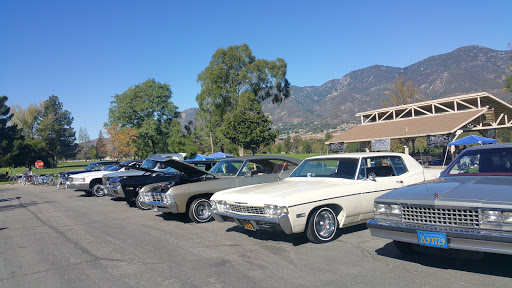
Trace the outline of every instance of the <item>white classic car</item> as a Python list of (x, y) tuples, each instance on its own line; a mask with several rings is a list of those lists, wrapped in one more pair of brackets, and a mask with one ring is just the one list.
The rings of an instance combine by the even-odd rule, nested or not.
[(104, 186), (100, 184), (102, 184), (102, 176), (112, 173), (117, 172), (127, 171), (134, 167), (140, 166), (142, 162), (141, 160), (131, 160), (115, 164), (109, 165), (98, 171), (85, 172), (73, 175), (68, 178), (67, 188), (85, 191), (87, 195), (104, 196), (105, 192)]
[(364, 223), (373, 216), (373, 202), (375, 198), (393, 189), (437, 178), (442, 170), (425, 169), (409, 155), (398, 153), (369, 152), (371, 153), (351, 153), (312, 157), (305, 160), (286, 178), (279, 182), (255, 185), (225, 190), (211, 196), (212, 211), (217, 222), (234, 221), (237, 225), (250, 230), (281, 230), (288, 234), (306, 232), (308, 239), (315, 243), (329, 242), (335, 236), (338, 228)]

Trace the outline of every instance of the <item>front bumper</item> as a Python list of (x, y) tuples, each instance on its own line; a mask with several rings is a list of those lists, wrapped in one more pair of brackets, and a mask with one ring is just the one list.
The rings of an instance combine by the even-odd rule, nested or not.
[(283, 215), (276, 218), (270, 218), (263, 216), (244, 215), (232, 213), (228, 213), (220, 212), (215, 209), (212, 209), (213, 215), (216, 221), (221, 222), (230, 221), (234, 221), (239, 227), (244, 227), (242, 221), (249, 221), (253, 226), (257, 230), (271, 230), (269, 231), (281, 230), (287, 234), (292, 234), (292, 227), (290, 219), (288, 215)]
[(67, 186), (69, 189), (82, 190), (88, 190), (89, 188), (89, 183), (83, 182), (69, 182), (67, 185)]
[(168, 213), (168, 212), (176, 214), (179, 213), (177, 204), (173, 203), (165, 203), (157, 201), (147, 201), (149, 202), (144, 201), (144, 203), (145, 203), (152, 206), (155, 211), (161, 212)]
[(457, 227), (447, 227), (430, 225), (410, 224), (387, 220), (379, 220), (373, 219), (366, 222), (372, 236), (390, 239), (403, 242), (418, 244), (417, 231), (428, 231), (441, 232), (446, 234), (448, 248), (485, 252), (505, 254), (512, 255), (512, 232), (492, 230)]
[(124, 198), (125, 196), (124, 192), (121, 186), (115, 186), (111, 183), (109, 182), (108, 181), (106, 186), (105, 184), (105, 189), (107, 192), (107, 194), (113, 198)]

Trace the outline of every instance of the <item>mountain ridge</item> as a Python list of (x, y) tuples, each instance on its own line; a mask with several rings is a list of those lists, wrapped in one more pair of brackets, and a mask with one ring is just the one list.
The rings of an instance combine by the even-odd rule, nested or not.
[[(385, 91), (391, 90), (391, 82), (398, 76), (404, 74), (407, 80), (420, 87), (420, 96), (424, 99), (435, 99), (478, 92), (487, 92), (505, 101), (509, 101), (512, 95), (502, 89), (506, 76), (510, 75), (509, 68), (511, 61), (512, 50), (497, 50), (475, 45), (458, 48), (450, 52), (428, 57), (403, 68), (375, 64), (368, 67), (351, 71), (339, 79), (332, 79), (319, 86), (308, 86), (302, 87), (291, 85), (291, 96), (279, 105), (272, 105), (269, 101), (262, 104), (263, 110), (273, 122), (274, 126), (284, 133), (303, 132), (319, 132), (325, 130), (333, 130), (341, 124), (356, 123), (355, 113), (382, 108), (382, 103), (386, 100)], [(188, 108), (184, 112), (189, 120), (198, 108)]]

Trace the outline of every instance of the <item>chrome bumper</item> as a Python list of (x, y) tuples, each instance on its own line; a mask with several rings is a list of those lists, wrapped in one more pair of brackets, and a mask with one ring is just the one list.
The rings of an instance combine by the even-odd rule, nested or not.
[[(237, 224), (239, 226), (243, 227), (243, 224), (239, 220), (249, 221), (253, 226), (256, 230), (281, 230), (287, 234), (292, 234), (292, 227), (291, 222), (288, 215), (280, 216), (277, 218), (268, 218), (264, 216), (259, 216), (243, 215), (231, 213), (226, 213), (220, 212), (213, 208), (212, 209), (213, 216), (217, 222), (223, 222), (227, 220), (234, 220)], [(272, 223), (275, 225), (268, 225), (268, 223)]]
[(418, 244), (417, 231), (432, 231), (446, 233), (448, 248), (485, 252), (505, 254), (512, 255), (512, 232), (481, 229), (477, 229), (458, 227), (447, 227), (424, 225), (413, 225), (417, 227), (410, 227), (404, 223), (392, 221), (371, 219), (366, 223), (372, 236), (395, 240), (403, 242)]
[(168, 213), (166, 212), (174, 213), (178, 213), (178, 208), (177, 204), (173, 203), (174, 204), (169, 204), (161, 202), (155, 201), (144, 202), (146, 201), (143, 202), (145, 203), (152, 206), (154, 211)]
[(67, 188), (71, 189), (80, 190), (88, 190), (89, 188), (89, 183), (83, 182), (70, 182), (67, 184)]
[(116, 197), (124, 198), (125, 196), (124, 192), (121, 186), (120, 186), (116, 188), (113, 184), (109, 183), (106, 186), (105, 184), (105, 189), (108, 195), (113, 198), (118, 198)]

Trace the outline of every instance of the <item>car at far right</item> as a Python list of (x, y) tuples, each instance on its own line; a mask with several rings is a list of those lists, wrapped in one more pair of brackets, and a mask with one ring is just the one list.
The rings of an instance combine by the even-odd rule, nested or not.
[(374, 218), (366, 223), (373, 236), (392, 239), (395, 246), (401, 253), (409, 253), (414, 251), (414, 246), (428, 246), (443, 249), (459, 249), (512, 255), (512, 143), (470, 147), (464, 150), (442, 173), (439, 179), (394, 190), (374, 199)]

